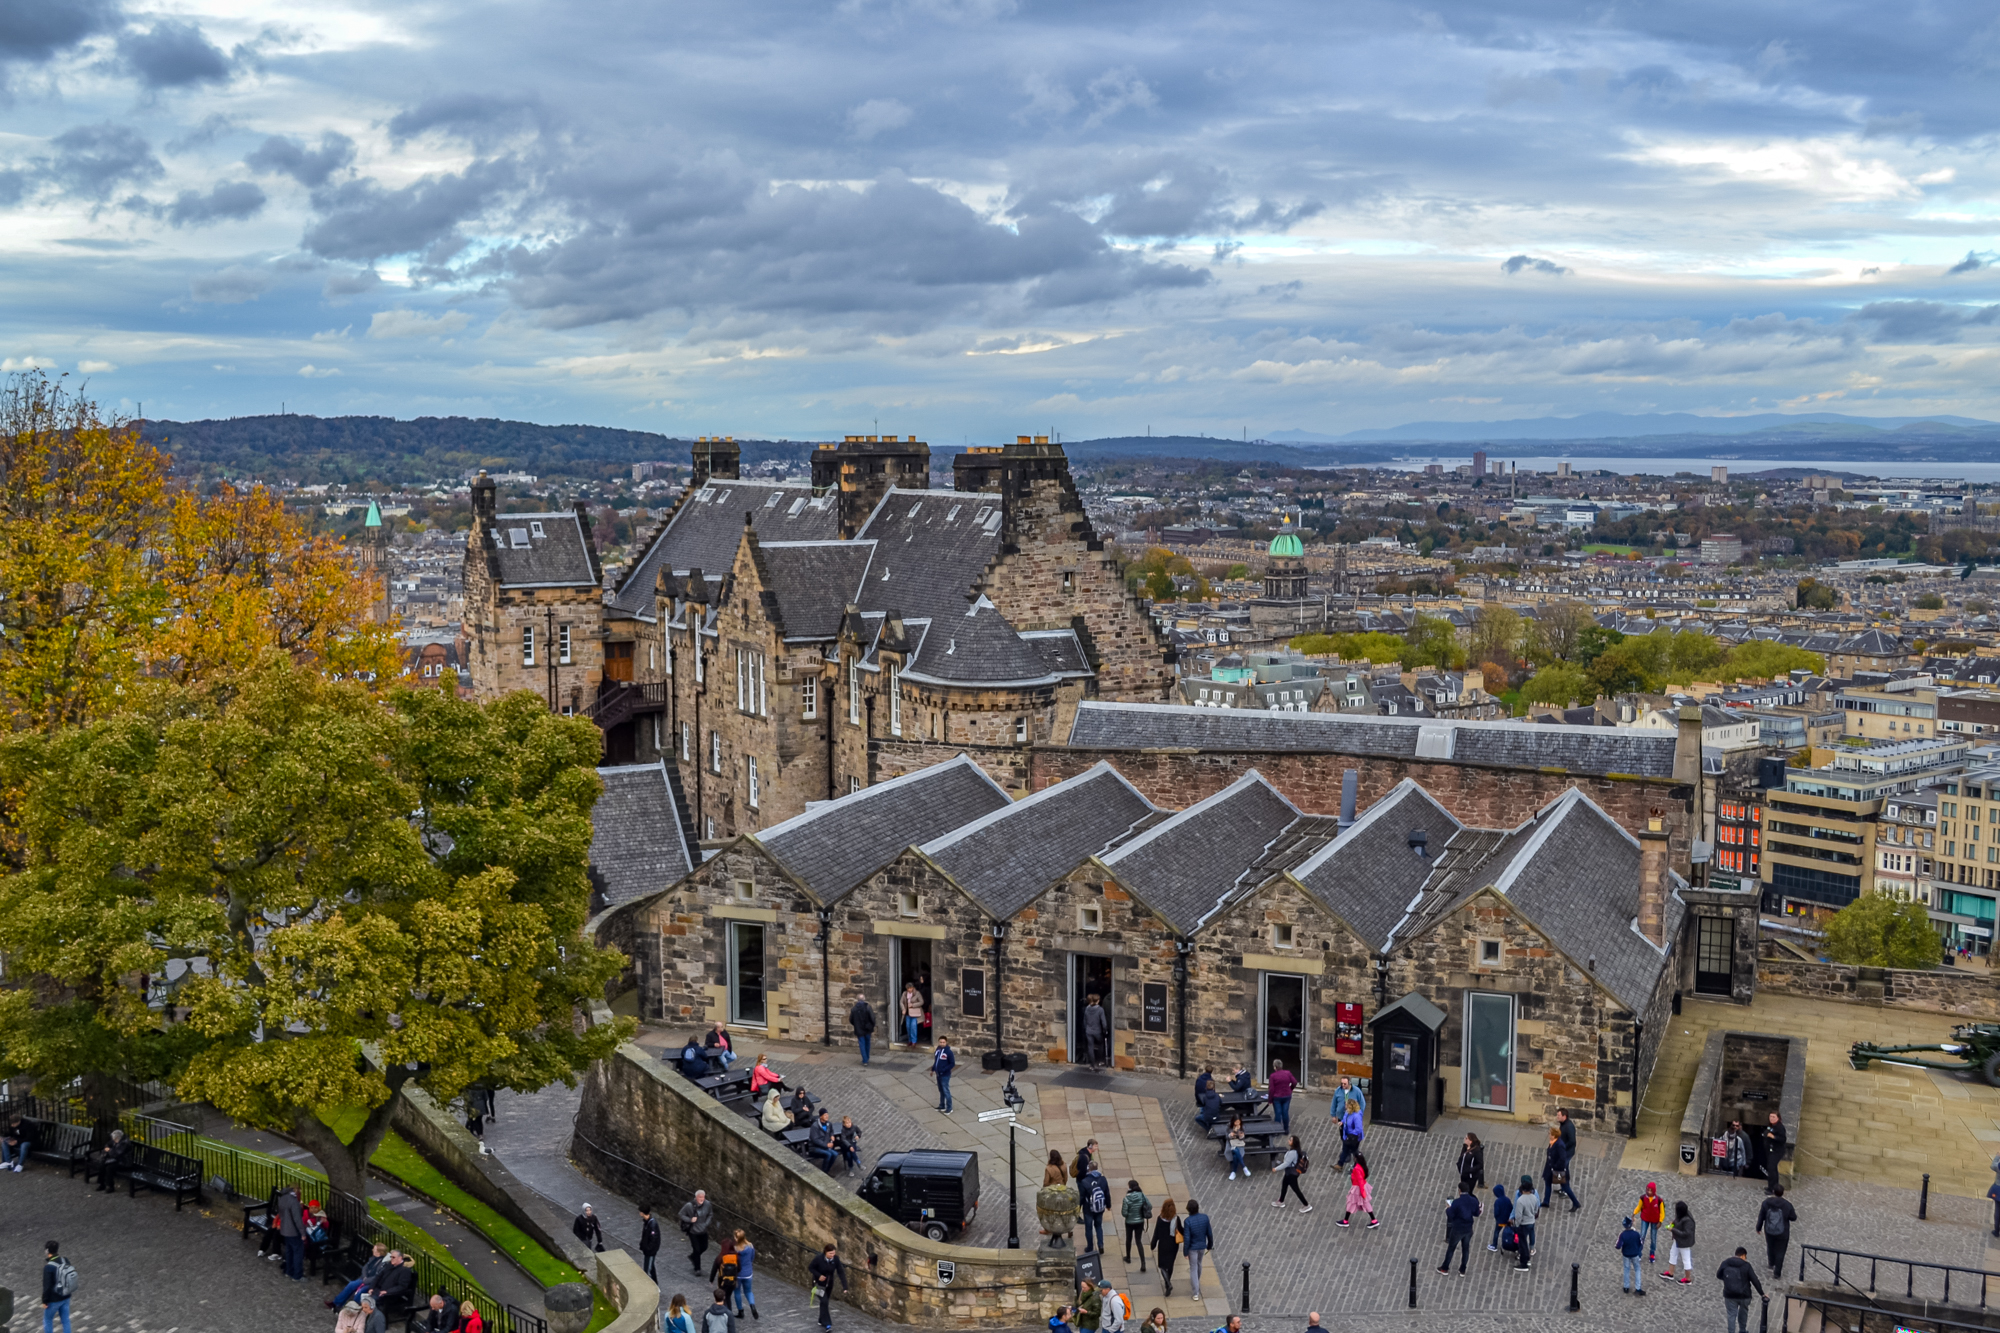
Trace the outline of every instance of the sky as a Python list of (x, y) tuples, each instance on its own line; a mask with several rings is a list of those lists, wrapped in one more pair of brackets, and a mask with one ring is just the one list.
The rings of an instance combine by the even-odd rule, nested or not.
[(494, 416), (698, 434), (807, 439), (893, 431), (948, 445), (1032, 434), (1260, 434), (1613, 411), (1939, 413), (2000, 419), (2000, 11), (1977, 3), (1372, 3), (1043, 3), (1038, 0), (762, 0), (761, 4), (538, 3), (0, 0), (0, 367), (67, 372), (113, 408), (168, 420), (271, 413)]

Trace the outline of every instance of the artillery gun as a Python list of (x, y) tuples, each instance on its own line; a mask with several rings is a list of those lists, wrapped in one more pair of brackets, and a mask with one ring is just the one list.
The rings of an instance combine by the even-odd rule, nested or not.
[[(1950, 1042), (1913, 1045), (1884, 1046), (1866, 1042), (1853, 1043), (1849, 1053), (1850, 1064), (1857, 1070), (1866, 1070), (1871, 1060), (1950, 1072), (1976, 1072), (1988, 1086), (2000, 1087), (2000, 1024), (1974, 1023), (1954, 1027)], [(1909, 1058), (1914, 1053), (1933, 1054), (1956, 1057), (1950, 1060)]]

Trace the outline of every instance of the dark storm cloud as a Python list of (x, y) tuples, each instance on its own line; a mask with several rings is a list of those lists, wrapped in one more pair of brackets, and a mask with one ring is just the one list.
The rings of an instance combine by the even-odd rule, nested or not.
[(234, 71), (231, 58), (208, 40), (197, 23), (177, 20), (161, 20), (145, 31), (125, 33), (118, 40), (118, 52), (129, 70), (147, 87), (156, 89), (184, 87), (197, 84), (226, 82)]
[(362, 261), (428, 250), (454, 236), (460, 223), (479, 215), (494, 197), (513, 182), (516, 170), (511, 162), (477, 162), (463, 172), (431, 175), (398, 190), (387, 190), (372, 178), (361, 178), (314, 191), (313, 202), (317, 216), (304, 235), (306, 249), (324, 258)]
[(393, 140), (401, 142), (435, 129), (459, 137), (484, 152), (523, 130), (532, 127), (537, 119), (534, 106), (520, 99), (502, 98), (480, 93), (463, 93), (432, 98), (391, 118), (387, 125)]
[(1877, 324), (1875, 341), (1890, 343), (1945, 343), (1958, 341), (1962, 331), (1970, 327), (1991, 326), (2000, 318), (2000, 304), (1973, 308), (1930, 301), (1902, 300), (1869, 303), (1857, 312), (1856, 318)]
[(1539, 274), (1560, 275), (1570, 273), (1569, 269), (1546, 259), (1535, 258), (1525, 254), (1516, 254), (1503, 261), (1500, 267), (1504, 273), (1511, 275), (1525, 271)]
[(165, 208), (167, 220), (175, 227), (196, 226), (231, 220), (244, 220), (258, 213), (266, 203), (266, 196), (263, 190), (252, 182), (219, 182), (205, 195), (190, 190), (182, 191), (173, 203)]
[(114, 25), (118, 8), (105, 0), (0, 0), (0, 60), (42, 60)]
[(1948, 276), (1979, 271), (1986, 263), (1977, 252), (1968, 251), (1964, 258), (1946, 270)]
[(145, 138), (132, 128), (109, 122), (76, 127), (57, 136), (50, 142), (57, 155), (40, 161), (40, 176), (66, 193), (82, 198), (103, 200), (119, 185), (142, 183), (164, 175), (164, 169)]
[(315, 189), (323, 185), (334, 172), (350, 165), (354, 161), (355, 147), (353, 140), (344, 134), (329, 130), (322, 132), (317, 148), (309, 148), (296, 139), (284, 136), (272, 136), (245, 158), (245, 164), (257, 172), (289, 176), (303, 186)]

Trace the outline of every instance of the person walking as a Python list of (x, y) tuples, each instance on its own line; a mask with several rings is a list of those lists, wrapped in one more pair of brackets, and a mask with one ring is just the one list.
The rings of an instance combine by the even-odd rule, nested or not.
[(59, 1242), (52, 1239), (46, 1243), (42, 1283), (43, 1333), (51, 1333), (55, 1321), (60, 1320), (64, 1333), (71, 1333), (70, 1313), (71, 1301), (77, 1286), (77, 1272), (68, 1260), (61, 1258)]
[(1780, 1182), (1780, 1168), (1788, 1142), (1786, 1128), (1778, 1112), (1774, 1111), (1768, 1115), (1768, 1123), (1762, 1132), (1762, 1160), (1767, 1182), (1767, 1194), (1783, 1194)]
[(1103, 1297), (1095, 1282), (1087, 1278), (1080, 1283), (1079, 1296), (1075, 1309), (1077, 1333), (1100, 1333), (1103, 1310)]
[(1340, 1162), (1344, 1163), (1361, 1152), (1365, 1130), (1361, 1103), (1357, 1098), (1349, 1097), (1346, 1102), (1340, 1121), (1340, 1129), (1342, 1141), (1342, 1151)]
[(713, 1216), (713, 1207), (703, 1190), (696, 1190), (692, 1198), (680, 1211), (678, 1217), (680, 1227), (689, 1240), (690, 1246), (689, 1258), (692, 1271), (698, 1275), (701, 1271), (701, 1258), (709, 1243), (709, 1230)]
[(1273, 1115), (1285, 1131), (1289, 1133), (1289, 1117), (1292, 1097), (1297, 1086), (1297, 1079), (1284, 1066), (1282, 1061), (1274, 1059), (1267, 1087)]
[(1572, 1204), (1572, 1212), (1581, 1207), (1569, 1185), (1570, 1157), (1558, 1127), (1550, 1126), (1542, 1176), (1544, 1202), (1552, 1204), (1558, 1190), (1568, 1196)]
[(1773, 1278), (1780, 1278), (1790, 1240), (1792, 1225), (1797, 1219), (1796, 1209), (1786, 1197), (1783, 1185), (1776, 1185), (1760, 1205), (1756, 1229), (1765, 1236), (1767, 1255)]
[(594, 1213), (591, 1205), (585, 1203), (580, 1214), (573, 1221), (572, 1229), (574, 1235), (585, 1245), (595, 1252), (604, 1251), (603, 1235), (600, 1221)]
[(1124, 1263), (1132, 1263), (1135, 1241), (1137, 1246), (1139, 1271), (1144, 1274), (1147, 1243), (1145, 1235), (1145, 1223), (1152, 1218), (1151, 1203), (1135, 1179), (1128, 1181), (1128, 1190), (1121, 1203), (1121, 1214), (1124, 1225)]
[(1283, 1172), (1280, 1195), (1273, 1203), (1274, 1208), (1284, 1209), (1287, 1193), (1296, 1194), (1301, 1205), (1300, 1213), (1311, 1213), (1312, 1207), (1299, 1185), (1299, 1181), (1308, 1168), (1308, 1159), (1297, 1136), (1291, 1136), (1288, 1141), (1288, 1148), (1282, 1161), (1272, 1168), (1274, 1173)]
[(1646, 1260), (1654, 1263), (1657, 1259), (1657, 1240), (1660, 1229), (1665, 1220), (1665, 1201), (1659, 1196), (1656, 1182), (1648, 1182), (1640, 1199), (1635, 1206), (1632, 1215), (1638, 1218), (1640, 1232), (1646, 1243)]
[(1167, 1333), (1168, 1323), (1166, 1314), (1162, 1308), (1156, 1307), (1148, 1313), (1143, 1329), (1143, 1333)]
[(1246, 1180), (1250, 1177), (1245, 1157), (1246, 1143), (1242, 1117), (1232, 1117), (1226, 1133), (1225, 1144), (1228, 1160), (1231, 1167), (1229, 1179), (1236, 1180), (1239, 1170)]
[(1725, 1144), (1724, 1169), (1736, 1177), (1742, 1177), (1750, 1171), (1754, 1155), (1749, 1139), (1740, 1121), (1732, 1121), (1724, 1136)]
[(913, 981), (907, 981), (900, 997), (899, 1010), (907, 1046), (918, 1046), (918, 1036), (925, 1010), (923, 997)]
[(1201, 1300), (1201, 1278), (1204, 1259), (1214, 1244), (1213, 1226), (1209, 1216), (1201, 1212), (1198, 1201), (1190, 1197), (1183, 1223), (1183, 1250), (1187, 1258), (1191, 1294), (1195, 1300)]
[(657, 1282), (656, 1257), (660, 1248), (661, 1232), (653, 1213), (652, 1204), (641, 1205), (640, 1211), (642, 1224), (640, 1240), (640, 1247), (643, 1271)]
[(838, 1277), (844, 1293), (850, 1290), (846, 1268), (838, 1256), (836, 1243), (829, 1241), (824, 1246), (821, 1256), (811, 1261), (808, 1270), (818, 1305), (818, 1319), (821, 1329), (829, 1333), (832, 1327), (830, 1320), (830, 1303), (833, 1281)]
[(1534, 1191), (1531, 1176), (1521, 1175), (1514, 1198), (1513, 1226), (1520, 1241), (1517, 1252), (1516, 1271), (1531, 1268), (1531, 1257), (1536, 1241), (1536, 1226), (1542, 1198)]
[[(1556, 1127), (1560, 1135), (1564, 1157), (1562, 1188), (1572, 1204), (1572, 1212), (1579, 1210), (1581, 1205), (1573, 1191), (1574, 1163), (1577, 1153), (1577, 1141), (1575, 1125), (1566, 1109), (1558, 1108), (1556, 1115)], [(1545, 1202), (1553, 1203), (1553, 1196), (1545, 1196)]]
[(1379, 1227), (1380, 1223), (1373, 1209), (1372, 1188), (1369, 1182), (1369, 1170), (1365, 1156), (1357, 1152), (1349, 1173), (1350, 1184), (1345, 1203), (1345, 1212), (1335, 1225), (1349, 1227), (1352, 1215), (1357, 1211), (1367, 1212), (1369, 1220), (1368, 1225), (1370, 1229)]
[(867, 1068), (870, 1063), (872, 1037), (876, 1028), (876, 1019), (871, 1007), (865, 997), (857, 1000), (849, 1012), (848, 1020), (856, 1038), (862, 1066)]
[(1485, 1167), (1483, 1145), (1476, 1134), (1468, 1133), (1464, 1136), (1457, 1166), (1461, 1190), (1474, 1192), (1485, 1187), (1484, 1171)]
[(1672, 1279), (1672, 1268), (1679, 1264), (1682, 1271), (1678, 1280), (1681, 1285), (1690, 1285), (1692, 1280), (1695, 1222), (1685, 1201), (1676, 1201), (1673, 1206), (1674, 1214), (1669, 1230), (1671, 1244), (1667, 1265), (1659, 1274), (1664, 1279)]
[[(709, 1268), (708, 1279), (717, 1297), (723, 1304), (738, 1307), (736, 1290), (739, 1273), (739, 1263), (732, 1239), (726, 1233), (718, 1245), (716, 1256)], [(740, 1314), (740, 1308), (734, 1308), (732, 1312)]]
[(1725, 1306), (1727, 1333), (1750, 1333), (1750, 1306), (1753, 1289), (1760, 1298), (1764, 1290), (1744, 1247), (1739, 1246), (1732, 1257), (1724, 1260), (1715, 1275), (1723, 1284), (1722, 1292)]
[(737, 1275), (735, 1293), (735, 1312), (739, 1317), (744, 1313), (746, 1306), (753, 1321), (761, 1319), (755, 1300), (753, 1283), (754, 1275), (753, 1269), (757, 1251), (744, 1230), (738, 1229), (732, 1234), (737, 1262)]
[(1155, 1225), (1152, 1240), (1156, 1264), (1162, 1282), (1163, 1296), (1170, 1298), (1173, 1294), (1173, 1273), (1182, 1240), (1181, 1228), (1176, 1218), (1174, 1201), (1169, 1198), (1162, 1201)]
[(1514, 1205), (1503, 1183), (1497, 1182), (1491, 1187), (1494, 1196), (1493, 1209), (1493, 1227), (1492, 1238), (1487, 1248), (1490, 1253), (1499, 1251), (1503, 1232), (1507, 1227), (1513, 1216)]
[(939, 1101), (938, 1110), (949, 1115), (953, 1109), (950, 1081), (956, 1062), (955, 1054), (947, 1038), (941, 1035), (937, 1039), (936, 1047), (930, 1068), (938, 1087)]
[(277, 1203), (278, 1230), (283, 1249), (283, 1270), (286, 1276), (296, 1281), (304, 1281), (305, 1222), (303, 1206), (295, 1186), (288, 1186), (280, 1192)]
[(1083, 1018), (1083, 1030), (1089, 1067), (1094, 1070), (1106, 1061), (1111, 1030), (1108, 1011), (1101, 1004), (1099, 995), (1093, 994), (1088, 996)]
[(1100, 1333), (1124, 1333), (1129, 1315), (1129, 1299), (1106, 1282), (1099, 1286), (1102, 1302)]
[(695, 1333), (693, 1319), (684, 1294), (676, 1293), (672, 1297), (667, 1311), (662, 1320), (662, 1333)]
[(1474, 1224), (1483, 1211), (1476, 1195), (1468, 1188), (1462, 1187), (1456, 1198), (1448, 1198), (1445, 1205), (1447, 1250), (1437, 1273), (1449, 1276), (1451, 1258), (1455, 1248), (1460, 1256), (1459, 1275), (1464, 1277), (1469, 1260)]
[(718, 1289), (712, 1293), (711, 1305), (705, 1310), (701, 1318), (701, 1333), (735, 1333), (735, 1320), (725, 1300), (725, 1293)]
[(1067, 1185), (1069, 1178), (1068, 1173), (1063, 1163), (1060, 1150), (1051, 1148), (1044, 1172), (1044, 1188)]
[(1643, 1259), (1644, 1241), (1639, 1231), (1634, 1228), (1632, 1218), (1628, 1215), (1622, 1219), (1621, 1231), (1614, 1244), (1622, 1257), (1621, 1289), (1636, 1296), (1644, 1296), (1643, 1283)]
[(1109, 1184), (1093, 1158), (1084, 1174), (1078, 1179), (1077, 1186), (1081, 1207), (1086, 1253), (1105, 1251), (1103, 1219), (1110, 1206)]

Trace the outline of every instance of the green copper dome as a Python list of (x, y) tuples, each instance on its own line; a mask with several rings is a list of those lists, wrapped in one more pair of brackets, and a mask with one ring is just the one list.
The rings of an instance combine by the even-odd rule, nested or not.
[(1296, 533), (1289, 528), (1287, 519), (1287, 525), (1271, 542), (1268, 549), (1271, 557), (1288, 558), (1302, 558), (1303, 554), (1302, 542)]

